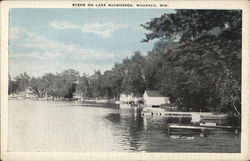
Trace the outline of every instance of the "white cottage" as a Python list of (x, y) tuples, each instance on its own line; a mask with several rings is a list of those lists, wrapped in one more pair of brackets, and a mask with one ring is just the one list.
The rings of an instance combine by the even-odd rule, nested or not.
[(19, 95), (22, 95), (24, 97), (22, 98), (29, 99), (34, 99), (38, 97), (36, 93), (35, 95), (35, 93), (31, 87), (27, 87), (29, 88), (26, 88), (24, 92), (19, 93)]
[(120, 101), (122, 103), (127, 103), (135, 101), (134, 100), (133, 94), (120, 94), (119, 102)]
[(170, 103), (169, 97), (164, 97), (162, 94), (161, 95), (159, 91), (155, 90), (149, 90), (145, 91), (145, 92), (143, 96), (143, 100), (145, 105), (151, 107), (160, 107), (161, 104), (165, 104)]

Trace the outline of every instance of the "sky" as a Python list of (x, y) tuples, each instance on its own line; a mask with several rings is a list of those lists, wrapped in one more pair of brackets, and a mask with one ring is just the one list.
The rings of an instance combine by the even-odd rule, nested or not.
[(155, 41), (144, 43), (140, 41), (145, 38), (145, 33), (149, 32), (145, 30), (139, 25), (145, 23), (156, 17), (159, 17), (165, 13), (171, 13), (175, 10), (165, 9), (96, 9), (92, 8), (70, 9), (46, 9), (38, 8), (34, 9), (28, 8), (18, 8), (10, 10), (9, 29), (9, 74), (13, 77), (25, 72), (30, 76), (40, 77), (45, 73), (58, 73), (66, 69), (75, 69), (81, 73), (92, 74), (94, 70), (99, 70), (102, 72), (113, 68), (114, 63), (120, 63), (123, 59), (132, 55), (134, 51), (140, 51), (144, 54), (151, 50)]

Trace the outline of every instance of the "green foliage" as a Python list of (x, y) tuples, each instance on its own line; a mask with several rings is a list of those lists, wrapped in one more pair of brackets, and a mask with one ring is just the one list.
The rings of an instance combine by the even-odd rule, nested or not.
[[(231, 98), (231, 96), (226, 96), (224, 92), (233, 90), (229, 82), (235, 82), (237, 85), (238, 93), (240, 93), (240, 84), (238, 84), (241, 80), (240, 76), (241, 74), (241, 52), (240, 48), (241, 44), (240, 41), (227, 41), (226, 46), (223, 40), (216, 41), (197, 41), (175, 46), (161, 54), (165, 62), (161, 70), (161, 84), (160, 88), (162, 92), (171, 96), (172, 101), (182, 100), (180, 105), (190, 108), (206, 110), (213, 108), (220, 111), (222, 106), (229, 105), (224, 101), (223, 97)], [(233, 46), (235, 52), (228, 52), (229, 46)], [(239, 103), (240, 97), (238, 97), (237, 109), (241, 108)], [(230, 70), (230, 77), (226, 74)]]
[(16, 86), (16, 91), (21, 92), (19, 91), (24, 91), (28, 86), (29, 81), (30, 77), (26, 74), (28, 73), (23, 72), (25, 73), (21, 74), (14, 78), (16, 82), (17, 88)]
[(94, 97), (99, 97), (103, 96), (102, 85), (102, 75), (100, 71), (98, 70), (99, 71), (94, 71), (95, 73), (89, 78), (90, 80), (90, 86), (91, 96)]
[(76, 91), (81, 92), (82, 92), (82, 96), (85, 97), (90, 97), (91, 95), (89, 82), (88, 77), (86, 74), (83, 74), (83, 76), (79, 78), (79, 81), (77, 85), (76, 86)]
[(204, 38), (206, 39), (220, 36), (226, 38), (234, 40), (240, 38), (242, 30), (241, 14), (241, 10), (176, 10), (176, 13), (169, 14), (165, 14), (158, 18), (154, 18), (153, 20), (142, 25), (146, 30), (152, 31), (148, 34), (146, 34), (146, 39), (142, 40), (146, 42), (153, 39), (158, 38), (163, 38), (171, 42), (178, 40), (183, 41), (191, 41)]
[(73, 93), (75, 90), (75, 86), (74, 81), (76, 81), (79, 77), (79, 72), (76, 71), (72, 69), (69, 69), (55, 75), (51, 73), (47, 73), (45, 74), (41, 77), (36, 78), (34, 77), (30, 78), (26, 73), (20, 75), (14, 78), (15, 81), (10, 81), (9, 84), (9, 93), (16, 93), (24, 91), (26, 88), (31, 87), (38, 96), (41, 97), (49, 96), (60, 97), (71, 98)]
[(17, 93), (18, 91), (17, 92), (18, 88), (18, 83), (17, 85), (16, 81), (13, 81), (10, 76), (9, 74), (8, 77), (9, 78), (8, 81), (9, 84), (8, 89), (8, 94)]
[(241, 104), (241, 34), (242, 30), (241, 26), (242, 20), (241, 15), (241, 11), (237, 10), (178, 10), (174, 14), (165, 14), (158, 18), (154, 18), (153, 20), (142, 25), (146, 29), (150, 31), (143, 41), (146, 42), (157, 38), (158, 40), (154, 47), (152, 52), (155, 57), (159, 57), (159, 63), (162, 67), (159, 71), (160, 86), (159, 87), (160, 91), (170, 96), (172, 101), (176, 102), (181, 106), (205, 110), (213, 108), (218, 111), (229, 111), (240, 114)]

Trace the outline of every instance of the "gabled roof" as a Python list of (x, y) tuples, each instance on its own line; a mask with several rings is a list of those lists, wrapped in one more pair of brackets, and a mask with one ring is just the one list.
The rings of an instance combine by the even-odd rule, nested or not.
[(145, 91), (148, 97), (165, 97), (157, 90), (148, 90), (146, 91)]

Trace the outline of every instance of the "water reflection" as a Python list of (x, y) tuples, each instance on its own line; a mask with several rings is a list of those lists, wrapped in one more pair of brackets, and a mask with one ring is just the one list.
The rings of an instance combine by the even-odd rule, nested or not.
[(105, 118), (112, 122), (112, 123), (117, 124), (121, 122), (121, 117), (119, 113), (112, 113), (108, 115), (105, 117)]
[(9, 101), (9, 118), (8, 127), (9, 133), (8, 151), (64, 151), (71, 152), (75, 151), (98, 152), (109, 152), (113, 151), (126, 152), (240, 152), (240, 138), (236, 138), (232, 135), (227, 133), (210, 133), (207, 138), (202, 138), (194, 136), (188, 137), (169, 135), (167, 129), (167, 123), (174, 122), (188, 123), (190, 120), (172, 118), (156, 117), (141, 117), (142, 108), (127, 108), (129, 107), (120, 108), (116, 105), (104, 104), (93, 104), (77, 102), (62, 102), (20, 101)]
[(186, 123), (190, 122), (190, 118), (189, 120), (185, 119), (157, 117), (141, 117), (141, 113), (142, 109), (140, 108), (120, 108), (118, 112), (109, 114), (105, 117), (108, 120), (114, 125), (111, 126), (116, 126), (116, 127), (115, 131), (119, 131), (120, 134), (121, 132), (123, 137), (119, 144), (125, 144), (130, 146), (129, 150), (136, 151), (146, 151), (148, 147), (156, 146), (156, 143), (160, 145), (157, 145), (157, 149), (161, 149), (161, 143), (162, 141), (166, 142), (170, 137), (167, 130), (167, 124), (171, 122), (171, 123), (176, 122), (182, 123)]
[(106, 116), (105, 118), (117, 126), (115, 131), (119, 131), (121, 132), (123, 137), (121, 141), (120, 139), (120, 144), (125, 144), (129, 145), (129, 149), (126, 150), (132, 150), (140, 151), (144, 145), (143, 146), (144, 143), (142, 134), (144, 129), (143, 120), (143, 119), (140, 114), (141, 113), (141, 109), (137, 108), (120, 108), (118, 113), (112, 113)]
[[(129, 146), (126, 150), (131, 151), (140, 151), (163, 152), (167, 151), (172, 152), (182, 151), (180, 152), (191, 151), (212, 151), (214, 150), (210, 147), (216, 145), (225, 148), (222, 151), (229, 148), (227, 146), (221, 145), (217, 145), (216, 139), (226, 137), (230, 140), (229, 138), (234, 138), (227, 134), (223, 134), (226, 136), (215, 136), (218, 137), (214, 140), (212, 135), (206, 138), (200, 138), (198, 133), (193, 133), (178, 135), (173, 135), (168, 133), (167, 127), (168, 123), (178, 123), (187, 124), (191, 122), (191, 118), (186, 118), (182, 119), (178, 118), (154, 117), (141, 117), (141, 113), (142, 109), (138, 108), (120, 108), (116, 113), (112, 113), (106, 116), (105, 118), (110, 121), (113, 125), (117, 125), (115, 131), (119, 131), (119, 133), (122, 133), (123, 138), (119, 140), (119, 144)], [(218, 134), (213, 132), (209, 134), (215, 135)], [(222, 144), (222, 141), (217, 143)], [(197, 147), (191, 147), (195, 145)], [(218, 152), (217, 150), (213, 152)]]

